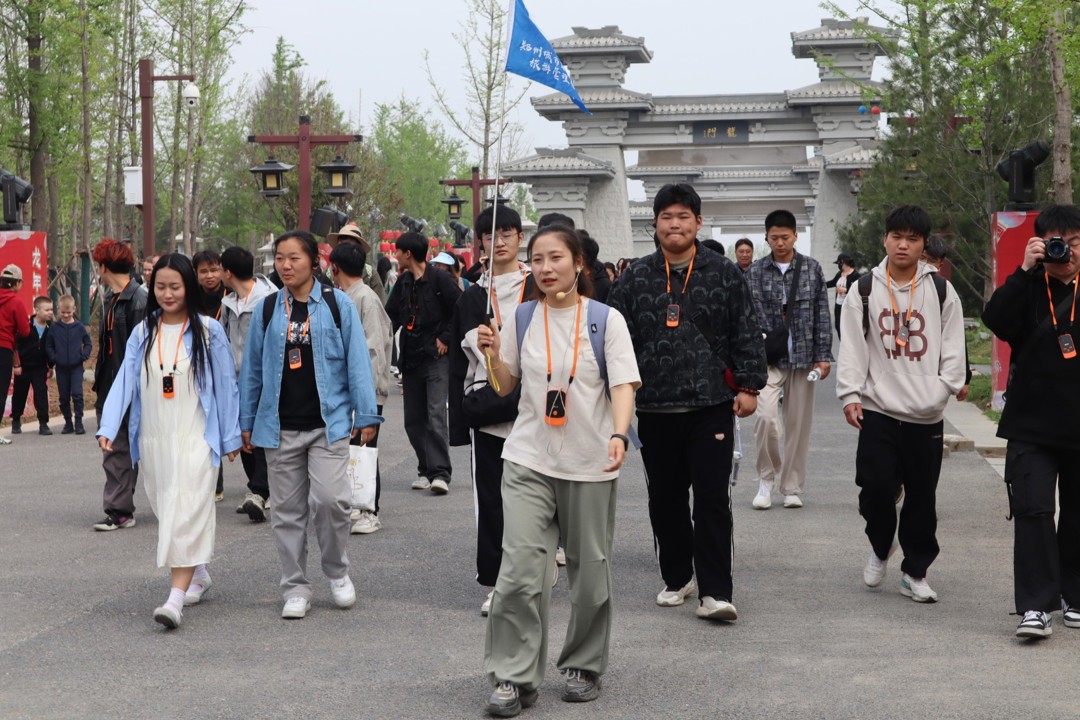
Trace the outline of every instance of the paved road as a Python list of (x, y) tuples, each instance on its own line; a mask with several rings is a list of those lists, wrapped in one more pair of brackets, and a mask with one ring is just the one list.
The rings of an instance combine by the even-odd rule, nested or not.
[[(440, 498), (408, 489), (416, 465), (403, 436), (400, 399), (393, 398), (383, 442), (383, 532), (351, 539), (350, 554), (360, 602), (349, 612), (333, 607), (314, 552), (309, 566), (316, 583), (315, 607), (303, 622), (279, 619), (278, 564), (267, 524), (254, 526), (233, 510), (244, 492), (240, 463), (226, 468), (226, 501), (219, 505), (215, 584), (202, 605), (187, 610), (181, 630), (165, 633), (150, 617), (168, 590), (165, 574), (153, 566), (156, 523), (141, 493), (137, 528), (104, 534), (89, 528), (100, 517), (101, 478), (98, 452), (90, 437), (24, 435), (0, 450), (0, 487), (5, 511), (0, 536), (0, 718), (145, 717), (225, 718), (330, 717), (395, 718), (477, 718), (489, 691), (482, 674), (484, 623), (477, 611), (484, 594), (473, 580), (473, 517), (466, 450), (454, 451), (455, 477), (450, 496)], [(882, 589), (867, 590), (860, 579), (868, 549), (857, 510), (852, 476), (856, 434), (843, 423), (830, 378), (819, 391), (805, 509), (754, 511), (752, 432), (740, 483), (735, 489), (737, 623), (726, 627), (695, 619), (692, 605), (667, 610), (652, 603), (660, 585), (646, 512), (646, 494), (639, 456), (633, 455), (620, 482), (615, 558), (616, 615), (610, 667), (599, 702), (573, 707), (558, 701), (561, 681), (553, 665), (568, 618), (565, 578), (554, 593), (550, 668), (538, 703), (525, 717), (608, 718), (952, 718), (1077, 717), (1077, 695), (1069, 677), (1077, 665), (1080, 633), (1055, 624), (1055, 636), (1037, 647), (1012, 636), (1011, 533), (1001, 479), (974, 453), (953, 454), (944, 464), (939, 494), (941, 555), (929, 576), (942, 601), (918, 606), (898, 594), (899, 563), (894, 561)]]

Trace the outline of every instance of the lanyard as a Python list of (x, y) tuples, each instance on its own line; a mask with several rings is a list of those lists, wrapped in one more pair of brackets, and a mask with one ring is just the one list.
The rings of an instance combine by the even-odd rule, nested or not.
[[(310, 312), (309, 312), (297, 341), (297, 345), (302, 345), (304, 337), (307, 335), (309, 329), (310, 319)], [(287, 322), (291, 323), (291, 313), (290, 300), (291, 294), (287, 292), (285, 297), (286, 315)]]
[[(1050, 312), (1054, 327), (1056, 332), (1058, 329), (1058, 324), (1050, 288), (1050, 280), (1049, 275), (1044, 275), (1046, 282), (1048, 299), (1050, 308)], [(1080, 275), (1074, 279), (1074, 294), (1071, 312), (1070, 313), (1070, 326), (1073, 326), (1074, 322), (1077, 300), (1077, 291), (1080, 286)]]
[[(679, 297), (680, 301), (682, 296), (685, 292), (693, 269), (694, 261), (696, 258), (696, 246), (694, 252), (692, 255), (687, 271), (682, 290)], [(665, 255), (665, 267), (667, 279), (667, 292), (670, 298), (671, 294), (671, 282), (670, 263)]]
[[(903, 325), (905, 328), (909, 328), (912, 312), (914, 292), (915, 291), (918, 274), (917, 272), (912, 276), (911, 287), (909, 293), (909, 307)], [(894, 316), (898, 316), (899, 313), (891, 285), (891, 275), (888, 263), (886, 267), (887, 280), (887, 284), (889, 291), (891, 304)]]
[[(179, 354), (182, 343), (183, 335), (187, 325), (187, 319), (186, 317), (181, 328), (174, 357), (171, 374), (175, 374), (177, 370)], [(161, 347), (161, 333), (163, 318), (159, 318), (157, 342), (157, 350), (159, 361), (159, 367), (164, 373), (164, 365)]]
[(112, 332), (114, 324), (115, 307), (120, 297), (127, 288), (131, 281), (130, 278), (121, 291), (114, 294), (107, 314), (106, 327), (109, 334), (107, 338), (108, 342), (108, 353), (110, 356), (113, 352)]
[[(580, 297), (577, 304), (574, 337), (574, 356), (567, 386), (568, 389), (572, 382), (576, 373), (576, 367), (579, 353), (580, 333), (580, 324), (583, 301)], [(548, 306), (547, 301), (543, 302), (544, 308), (544, 320), (545, 338), (547, 357), (547, 378), (549, 386), (552, 378), (552, 360), (549, 329), (548, 322)]]
[[(497, 326), (501, 331), (502, 325), (499, 304), (495, 290), (494, 275), (491, 280), (491, 284), (490, 291), (492, 307)], [(518, 299), (518, 305), (520, 305), (524, 297), (525, 287), (529, 273), (525, 272), (523, 275), (525, 279), (522, 283)]]
[(221, 321), (220, 320), (222, 312), (222, 305), (221, 307), (220, 303), (215, 316), (215, 320)]

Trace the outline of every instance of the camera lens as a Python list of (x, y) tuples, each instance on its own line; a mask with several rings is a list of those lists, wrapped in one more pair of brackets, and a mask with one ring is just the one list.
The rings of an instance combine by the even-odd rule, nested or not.
[(1068, 263), (1070, 259), (1070, 249), (1068, 244), (1064, 242), (1063, 238), (1055, 236), (1048, 239), (1045, 243), (1045, 255), (1044, 262), (1060, 264)]

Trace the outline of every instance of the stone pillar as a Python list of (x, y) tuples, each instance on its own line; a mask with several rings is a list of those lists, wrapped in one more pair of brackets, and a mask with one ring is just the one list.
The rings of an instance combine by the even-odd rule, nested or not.
[(629, 200), (627, 188), (625, 163), (622, 148), (619, 144), (583, 149), (587, 154), (611, 163), (615, 173), (613, 178), (593, 177), (589, 184), (588, 202), (585, 208), (583, 226), (599, 242), (601, 259), (608, 260), (632, 255), (633, 243), (629, 211)]
[(810, 254), (824, 266), (829, 267), (834, 263), (839, 250), (838, 236), (837, 232), (838, 226), (849, 220), (857, 211), (857, 196), (853, 194), (848, 172), (824, 170), (820, 175), (818, 190), (814, 211), (812, 246)]

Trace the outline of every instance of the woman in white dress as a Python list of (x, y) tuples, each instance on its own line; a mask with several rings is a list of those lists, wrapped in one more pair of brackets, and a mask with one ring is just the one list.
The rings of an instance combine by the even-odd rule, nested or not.
[(195, 271), (189, 259), (179, 253), (162, 256), (153, 267), (145, 321), (131, 334), (122, 370), (108, 394), (97, 435), (102, 450), (109, 450), (125, 415), (129, 414), (132, 464), (140, 461), (146, 492), (159, 523), (157, 566), (171, 569), (171, 590), (167, 602), (154, 610), (154, 619), (169, 629), (181, 625), (183, 606), (197, 604), (212, 582), (205, 566), (212, 560), (215, 528), (214, 490), (222, 455), (234, 460), (241, 445), (238, 414), (239, 402), (234, 365), (228, 340), (219, 322), (200, 313), (200, 295)]

